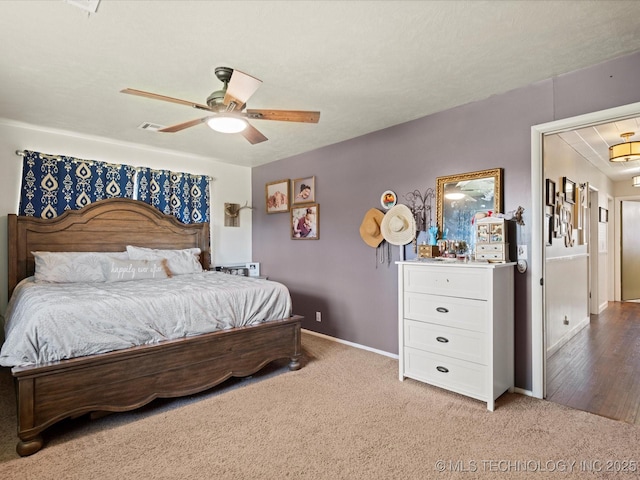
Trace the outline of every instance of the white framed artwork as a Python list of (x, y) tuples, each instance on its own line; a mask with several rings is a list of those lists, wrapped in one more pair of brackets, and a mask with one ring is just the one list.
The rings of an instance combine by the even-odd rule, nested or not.
[(248, 270), (248, 276), (253, 277), (259, 277), (260, 275), (260, 264), (256, 262), (251, 262), (253, 263), (248, 263), (247, 262), (246, 267)]

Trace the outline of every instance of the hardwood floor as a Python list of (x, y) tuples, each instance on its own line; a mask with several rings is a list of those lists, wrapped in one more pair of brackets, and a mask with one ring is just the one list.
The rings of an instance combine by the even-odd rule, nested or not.
[(609, 302), (609, 306), (600, 314), (591, 316), (590, 324), (581, 331), (547, 360), (547, 400), (574, 408), (633, 424), (640, 424), (640, 304), (631, 302)]

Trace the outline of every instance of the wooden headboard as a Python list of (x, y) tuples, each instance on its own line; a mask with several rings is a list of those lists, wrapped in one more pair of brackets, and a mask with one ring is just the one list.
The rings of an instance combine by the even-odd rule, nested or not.
[(10, 297), (16, 285), (23, 279), (34, 274), (35, 265), (32, 251), (94, 251), (111, 252), (124, 251), (127, 245), (131, 245), (162, 249), (177, 249), (198, 247), (202, 250), (201, 261), (204, 268), (209, 268), (210, 261), (209, 242), (209, 223), (183, 224), (174, 217), (162, 213), (154, 207), (140, 201), (120, 198), (114, 198), (95, 202), (80, 210), (70, 210), (56, 218), (48, 220), (11, 214), (8, 215), (8, 286)]

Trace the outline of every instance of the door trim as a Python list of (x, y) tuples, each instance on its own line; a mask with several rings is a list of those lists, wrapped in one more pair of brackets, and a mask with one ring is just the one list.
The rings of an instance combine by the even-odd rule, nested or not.
[(544, 201), (543, 190), (544, 186), (543, 169), (543, 136), (547, 134), (553, 134), (599, 124), (633, 117), (640, 116), (640, 102), (532, 126), (531, 131), (531, 176), (532, 220), (531, 277), (531, 330), (532, 334), (531, 345), (531, 354), (532, 396), (539, 398), (544, 398), (546, 386), (545, 382), (544, 325), (545, 300), (544, 295), (544, 287), (540, 284), (544, 277), (545, 244), (543, 223), (544, 215)]

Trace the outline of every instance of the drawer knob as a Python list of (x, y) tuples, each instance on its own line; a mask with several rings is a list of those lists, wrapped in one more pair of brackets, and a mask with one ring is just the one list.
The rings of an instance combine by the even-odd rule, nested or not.
[(448, 373), (449, 371), (450, 370), (445, 367), (441, 366), (437, 366), (436, 368), (439, 372), (444, 373)]
[(437, 336), (439, 337), (436, 337), (436, 340), (441, 343), (447, 343), (450, 341), (446, 338), (441, 336)]
[(437, 307), (436, 310), (438, 312), (443, 313), (447, 313), (450, 311), (447, 308), (443, 307)]

